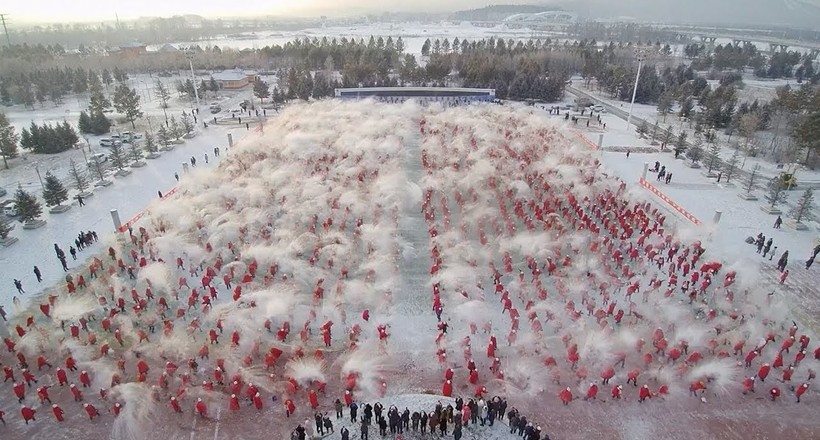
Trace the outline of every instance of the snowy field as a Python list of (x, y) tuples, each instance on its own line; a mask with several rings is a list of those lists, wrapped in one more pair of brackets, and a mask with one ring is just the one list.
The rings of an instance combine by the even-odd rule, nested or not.
[[(206, 131), (157, 162), (122, 179), (59, 219), (70, 237), (86, 223), (109, 225), (107, 208), (118, 207), (124, 219), (149, 204), (150, 213), (134, 227), (134, 236), (102, 234), (93, 259), (71, 267), (73, 283), (82, 275), (89, 285), (70, 294), (62, 273), (49, 274), (47, 295), (35, 297), (9, 321), (11, 352), (0, 353), (0, 360), (20, 381), (20, 352), (42, 385), (52, 383), (51, 400), (66, 411), (66, 421), (58, 424), (30, 387), (22, 402), (37, 410), (37, 420), (24, 425), (10, 382), (0, 385), (0, 408), (6, 412), (8, 438), (286, 438), (295, 425), (318, 410), (332, 412), (332, 402), (349, 389), (357, 401), (429, 406), (432, 402), (407, 395), (442, 394), (445, 370), (453, 369), (453, 396), (502, 395), (555, 439), (609, 438), (736, 439), (815, 436), (818, 400), (812, 383), (798, 405), (795, 391), (818, 366), (816, 269), (778, 284), (778, 272), (741, 240), (762, 230), (794, 251), (789, 267), (795, 273), (813, 244), (802, 231), (771, 231), (772, 217), (661, 153), (630, 155), (595, 151), (575, 133), (576, 128), (595, 143), (598, 131), (570, 125), (542, 111), (516, 105), (480, 105), (453, 109), (358, 102), (325, 101), (294, 105), (245, 138), (218, 161), (183, 176), (176, 194), (158, 202), (155, 188), (171, 186), (180, 161), (224, 143), (225, 129)], [(47, 259), (59, 270), (49, 245), (56, 218), (43, 229), (22, 232), (28, 241), (0, 251), (4, 266), (29, 273), (32, 260)], [(671, 184), (658, 186), (706, 224), (695, 228), (658, 199), (634, 185), (646, 161), (658, 159), (676, 174)], [(92, 422), (54, 373), (69, 356), (91, 376), (84, 398), (106, 414)], [(499, 428), (467, 431), (465, 438), (486, 439), (516, 438)], [(252, 383), (261, 394), (264, 408), (257, 410), (243, 400)], [(195, 417), (194, 406), (199, 397), (207, 404), (207, 418)], [(243, 397), (242, 409), (229, 411), (230, 393)], [(284, 417), (285, 399), (294, 401), (296, 417)], [(725, 213), (716, 227), (710, 224), (711, 214), (720, 207)], [(40, 354), (55, 367), (33, 370)], [(107, 412), (117, 402), (124, 408), (117, 418)], [(773, 386), (782, 394), (774, 403), (768, 397)], [(79, 372), (66, 371), (70, 382), (79, 383)], [(117, 266), (135, 267), (135, 280)], [(171, 412), (173, 396), (184, 412)], [(89, 264), (100, 276), (89, 281)], [(445, 332), (435, 315), (449, 324)], [(477, 373), (467, 372), (472, 359)]]

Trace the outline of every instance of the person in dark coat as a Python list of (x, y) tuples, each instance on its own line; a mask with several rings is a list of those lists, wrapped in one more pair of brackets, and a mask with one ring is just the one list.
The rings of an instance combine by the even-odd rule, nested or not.
[(341, 440), (349, 440), (349, 431), (346, 427), (342, 427), (340, 431), (341, 436)]
[(384, 417), (377, 417), (377, 421), (379, 428), (379, 432), (381, 436), (385, 436), (387, 432), (387, 423)]
[(447, 417), (445, 416), (440, 418), (439, 423), (439, 427), (441, 435), (443, 436), (447, 434)]
[(358, 405), (354, 401), (350, 406), (350, 412), (351, 422), (356, 422), (357, 420), (357, 415)]
[(305, 428), (300, 425), (299, 424), (295, 430), (296, 431), (298, 440), (305, 440), (306, 438), (306, 432)]
[(428, 423), (428, 414), (424, 411), (423, 410), (420, 416), (420, 429), (422, 434), (426, 434), (427, 427)]
[(368, 435), (369, 425), (365, 422), (364, 418), (360, 424), (361, 440), (368, 440)]

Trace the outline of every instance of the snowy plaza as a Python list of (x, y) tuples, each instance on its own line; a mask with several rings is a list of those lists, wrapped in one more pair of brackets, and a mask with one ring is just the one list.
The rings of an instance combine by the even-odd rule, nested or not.
[[(596, 148), (599, 130), (576, 126), (539, 109), (514, 103), (456, 106), (325, 100), (289, 106), (262, 126), (232, 130), (235, 145), (227, 150), (226, 129), (215, 126), (156, 162), (94, 195), (94, 209), (76, 207), (35, 231), (15, 231), (22, 241), (1, 251), (4, 287), (24, 272), (27, 291), (18, 308), (2, 295), (8, 316), (0, 361), (15, 378), (0, 385), (0, 410), (6, 412), (2, 438), (186, 438), (287, 439), (297, 424), (327, 411), (338, 430), (345, 425), (358, 440), (359, 425), (333, 418), (336, 398), (431, 412), (437, 401), (502, 397), (554, 439), (812, 438), (817, 435), (818, 400), (813, 377), (819, 357), (817, 275), (802, 267), (815, 245), (816, 231), (772, 230), (773, 217), (738, 197), (734, 188), (714, 185), (668, 153), (608, 152), (611, 143), (634, 145), (631, 132), (610, 127), (602, 149)], [(51, 244), (72, 238), (76, 231), (96, 229), (101, 239), (74, 261), (66, 279), (51, 251)], [(671, 185), (648, 181), (681, 211), (637, 184), (646, 162), (663, 161), (676, 176)], [(218, 145), (223, 155), (184, 173), (173, 195), (156, 197), (176, 184), (173, 175), (179, 164)], [(469, 424), (464, 439), (512, 439), (505, 417), (492, 427)], [(36, 419), (25, 424), (11, 383), (23, 383), (23, 363), (39, 382), (24, 387), (23, 405), (36, 411)], [(782, 246), (771, 262), (743, 240), (761, 232)], [(124, 221), (148, 208), (130, 232), (113, 233), (110, 208), (118, 208)], [(49, 268), (41, 294), (29, 273), (36, 263)], [(784, 250), (791, 251), (786, 282), (774, 267)], [(82, 401), (62, 383), (58, 369), (83, 392)], [(51, 402), (65, 411), (65, 422), (56, 423)], [(85, 402), (103, 414), (90, 420)], [(48, 385), (49, 404), (36, 392)], [(403, 439), (431, 438), (406, 431)], [(606, 115), (611, 127), (625, 122)], [(290, 403), (296, 414), (284, 415)]]

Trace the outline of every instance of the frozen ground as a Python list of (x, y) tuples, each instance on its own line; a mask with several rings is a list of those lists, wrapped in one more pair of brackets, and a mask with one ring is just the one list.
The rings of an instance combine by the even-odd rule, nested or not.
[[(806, 380), (810, 368), (816, 369), (816, 317), (795, 309), (816, 310), (818, 301), (810, 296), (813, 276), (798, 275), (770, 298), (775, 272), (742, 242), (743, 228), (764, 228), (766, 218), (704, 183), (664, 155), (676, 178), (663, 190), (706, 222), (716, 206), (729, 206), (717, 228), (693, 228), (649, 194), (632, 186), (648, 156), (593, 152), (561, 121), (542, 112), (513, 105), (448, 109), (328, 101), (292, 107), (224, 156), (217, 170), (185, 175), (177, 195), (151, 205), (151, 214), (136, 226), (147, 228), (141, 248), (106, 236), (96, 251), (107, 269), (113, 267), (104, 250), (110, 244), (126, 261), (128, 252), (163, 259), (140, 269), (135, 282), (116, 270), (70, 297), (61, 281), (50, 291), (58, 297), (52, 315), (73, 323), (82, 316), (98, 316), (89, 326), (97, 344), (84, 331), (76, 338), (32, 306), (35, 324), (22, 339), (16, 336), (29, 311), (18, 314), (10, 325), (18, 348), (32, 363), (41, 352), (57, 367), (69, 352), (93, 377), (85, 399), (103, 410), (124, 402), (126, 413), (89, 422), (63, 386), (51, 388), (51, 398), (66, 410), (68, 421), (58, 425), (29, 389), (25, 402), (38, 408), (37, 422), (23, 424), (9, 385), (1, 385), (0, 406), (6, 413), (8, 438), (74, 438), (82, 436), (125, 438), (286, 438), (297, 422), (312, 415), (306, 392), (326, 383), (325, 394), (319, 393), (320, 409), (329, 411), (354, 372), (353, 393), (357, 401), (417, 402), (406, 394), (439, 394), (445, 368), (455, 370), (454, 393), (472, 397), (476, 384), (505, 397), (554, 438), (701, 438), (734, 439), (816, 436), (817, 393), (812, 388), (798, 405), (790, 388)], [(666, 289), (671, 268), (655, 269), (647, 253), (678, 243), (680, 252), (696, 252), (698, 238), (707, 251), (694, 267), (719, 258), (725, 265), (692, 304), (680, 289)], [(118, 194), (121, 211), (136, 212), (155, 197), (155, 187), (171, 179), (175, 167), (202, 136), (176, 149), (167, 170), (152, 164), (95, 195)], [(741, 381), (775, 358), (794, 318), (814, 342), (789, 383), (780, 383), (783, 367), (775, 367), (765, 382), (756, 381), (757, 393), (743, 396)], [(228, 377), (258, 385), (266, 406), (260, 411), (246, 407), (229, 413), (227, 384), (209, 391), (198, 384), (211, 379), (218, 359), (224, 359)], [(666, 230), (647, 233), (647, 245), (620, 266), (607, 244), (614, 240), (625, 255), (637, 242), (641, 227), (634, 216)], [(101, 327), (100, 320), (121, 297), (127, 310), (111, 319), (125, 337), (122, 347)], [(213, 285), (218, 296), (209, 307), (193, 294), (207, 294), (199, 274), (189, 273), (198, 263), (214, 272)], [(638, 389), (624, 382), (633, 368), (654, 394), (667, 385), (669, 393), (638, 404)], [(115, 191), (153, 166), (159, 169), (150, 188)], [(785, 227), (774, 238), (795, 244), (793, 268), (809, 241)], [(154, 401), (151, 395), (167, 359), (180, 367)], [(732, 347), (743, 341), (746, 354), (756, 346), (763, 352), (747, 369)], [(440, 335), (431, 305), (439, 295), (450, 330)], [(208, 403), (209, 420), (196, 419), (191, 410), (198, 396)], [(705, 403), (687, 393), (690, 383), (706, 381)], [(141, 385), (134, 369), (138, 355), (152, 367)], [(514, 438), (497, 429), (464, 436), (479, 439)], [(98, 398), (99, 387), (108, 387), (115, 372), (124, 383), (111, 388), (107, 402)], [(467, 383), (466, 362), (472, 358), (478, 366), (478, 384)], [(55, 261), (48, 242), (44, 251), (26, 246), (18, 257), (31, 253)], [(185, 414), (166, 411), (169, 395), (179, 396)], [(323, 347), (320, 325), (332, 321), (331, 347)], [(556, 396), (563, 387), (570, 387), (576, 399), (564, 407)], [(292, 398), (298, 410), (294, 418), (284, 418), (282, 400)], [(493, 335), (501, 369), (490, 370), (493, 359), (486, 354)], [(597, 400), (581, 401), (591, 381), (601, 386)], [(764, 397), (773, 384), (782, 388), (782, 400), (771, 403)], [(198, 355), (205, 345), (211, 353), (190, 370), (185, 361)], [(689, 354), (672, 363), (671, 352), (687, 341)], [(219, 344), (207, 344), (209, 330), (223, 326)], [(615, 366), (610, 385), (601, 384), (601, 370)], [(624, 385), (622, 401), (609, 397), (614, 384)], [(162, 323), (159, 298), (168, 303), (167, 322)], [(43, 370), (40, 383), (54, 383), (54, 372)], [(786, 364), (794, 362), (797, 345), (782, 356)], [(266, 354), (273, 348), (282, 354), (267, 365)], [(10, 353), (1, 352), (3, 365), (16, 362)], [(735, 284), (723, 282), (730, 270), (737, 273)], [(626, 311), (621, 322), (605, 309)], [(110, 343), (109, 356), (99, 356), (102, 343)], [(77, 223), (65, 228), (71, 236), (84, 225)], [(619, 234), (627, 225), (636, 231), (632, 237)], [(639, 287), (631, 297), (625, 289), (635, 281)], [(135, 311), (133, 294), (147, 306)], [(146, 331), (152, 319), (158, 324), (156, 334)], [(669, 345), (658, 351), (652, 345), (662, 339)], [(107, 221), (107, 209), (100, 210), (98, 223)], [(229, 289), (222, 284), (224, 274), (235, 284)], [(504, 292), (494, 291), (495, 272)], [(138, 341), (138, 331), (145, 331), (150, 341)], [(558, 267), (549, 276), (549, 256)], [(176, 269), (175, 258), (182, 257), (184, 269)], [(703, 358), (683, 361), (697, 351)], [(774, 343), (761, 343), (771, 331)], [(231, 346), (234, 331), (242, 340)], [(149, 284), (155, 299), (146, 298)]]

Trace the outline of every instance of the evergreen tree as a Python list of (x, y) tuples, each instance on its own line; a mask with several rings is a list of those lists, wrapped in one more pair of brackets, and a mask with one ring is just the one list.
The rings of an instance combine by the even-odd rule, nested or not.
[(722, 171), (727, 183), (729, 183), (730, 179), (734, 174), (737, 168), (740, 159), (739, 154), (739, 150), (735, 149), (732, 154), (723, 167)]
[(20, 188), (15, 193), (14, 204), (19, 214), (19, 221), (22, 223), (26, 223), (37, 219), (42, 213), (42, 209), (41, 204), (37, 201), (36, 197)]
[[(169, 91), (161, 79), (157, 78), (155, 82), (155, 94), (160, 101), (161, 108), (165, 111), (168, 107), (168, 102), (171, 96)], [(166, 120), (167, 118), (167, 112), (166, 114)]]
[(164, 147), (168, 147), (170, 143), (172, 135), (169, 132), (165, 125), (161, 125), (157, 132), (157, 139), (159, 143)]
[(68, 192), (60, 180), (55, 176), (49, 172), (48, 172), (45, 177), (43, 197), (48, 207), (52, 207), (57, 206), (68, 200)]
[(215, 93), (216, 94), (219, 90), (219, 86), (217, 82), (212, 75), (209, 80), (209, 90)]
[(751, 194), (751, 192), (755, 187), (756, 182), (759, 177), (760, 166), (756, 164), (752, 169), (744, 184), (744, 189), (746, 194)]
[(73, 159), (70, 159), (70, 163), (69, 174), (73, 182), (74, 186), (80, 193), (84, 193), (88, 186), (88, 180), (85, 172), (80, 169), (74, 161)]
[(170, 121), (167, 132), (171, 140), (177, 140), (184, 135), (183, 129), (174, 116), (170, 117)]
[(116, 110), (125, 115), (127, 120), (132, 124), (132, 129), (135, 129), (135, 120), (142, 117), (144, 113), (140, 110), (139, 97), (135, 90), (131, 89), (124, 83), (119, 83), (116, 88), (113, 99)]
[(181, 123), (181, 129), (184, 135), (193, 132), (194, 128), (194, 124), (193, 119), (191, 115), (187, 113), (183, 113), (180, 121)]
[(12, 100), (6, 82), (0, 82), (0, 104), (7, 106), (12, 106)]
[(675, 151), (676, 155), (677, 155), (685, 151), (686, 151), (687, 138), (687, 134), (685, 131), (681, 131), (678, 136), (676, 140)]
[(428, 56), (430, 55), (431, 43), (429, 37), (423, 44), (421, 51), (422, 56)]
[(660, 141), (661, 143), (661, 150), (663, 150), (674, 138), (674, 132), (672, 127), (670, 126), (669, 126), (662, 132)]
[(111, 121), (107, 118), (103, 112), (95, 112), (90, 115), (92, 127), (92, 131), (95, 135), (99, 135), (107, 133), (110, 131)]
[(110, 71), (107, 68), (102, 70), (102, 81), (103, 83), (106, 87), (112, 84), (113, 81), (111, 75)]
[(129, 145), (129, 149), (128, 154), (134, 162), (140, 162), (143, 158), (142, 147), (141, 149), (136, 141), (132, 141)]
[(122, 145), (115, 142), (111, 147), (111, 151), (109, 157), (111, 161), (113, 166), (120, 170), (126, 167), (127, 163), (128, 157), (127, 153)]
[(14, 127), (9, 122), (5, 114), (0, 112), (0, 154), (3, 158), (5, 169), (9, 169), (7, 159), (17, 157), (17, 146), (19, 138), (15, 131)]
[(807, 188), (798, 200), (796, 206), (791, 210), (790, 214), (797, 223), (801, 223), (802, 219), (813, 220), (815, 217), (812, 212), (814, 200), (813, 199), (813, 191), (811, 188)]
[(4, 215), (0, 215), (0, 240), (4, 240), (7, 239), (12, 229), (12, 227)]
[(765, 197), (771, 209), (775, 209), (779, 204), (785, 201), (786, 195), (785, 191), (787, 187), (780, 176), (776, 176), (770, 180), (768, 187), (768, 192)]
[(269, 85), (264, 81), (258, 78), (253, 84), (253, 92), (256, 97), (260, 99), (260, 103), (264, 104), (264, 99), (270, 97)]
[(672, 110), (673, 99), (671, 93), (665, 92), (659, 96), (658, 100), (657, 109), (658, 113), (662, 115), (664, 124), (666, 121), (666, 117)]
[(709, 149), (706, 159), (707, 163), (707, 172), (710, 173), (718, 166), (720, 159), (720, 147), (715, 143), (711, 143)]
[(691, 159), (693, 164), (696, 164), (702, 158), (703, 154), (702, 142), (700, 138), (696, 138), (695, 140), (688, 149), (686, 153), (687, 158)]
[(91, 119), (89, 115), (85, 111), (81, 111), (78, 122), (78, 128), (81, 134), (93, 133), (93, 129)]
[(144, 135), (144, 144), (143, 149), (149, 153), (157, 153), (157, 146), (154, 137), (152, 133), (146, 131)]
[(641, 125), (637, 127), (636, 131), (641, 138), (645, 138), (649, 131), (649, 127), (647, 123), (644, 121)]
[(89, 98), (89, 114), (93, 114), (98, 112), (101, 113), (106, 109), (111, 107), (111, 103), (105, 96), (101, 91), (94, 91)]

